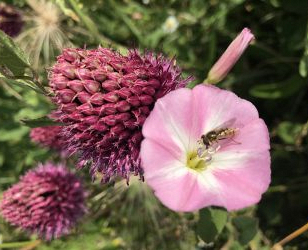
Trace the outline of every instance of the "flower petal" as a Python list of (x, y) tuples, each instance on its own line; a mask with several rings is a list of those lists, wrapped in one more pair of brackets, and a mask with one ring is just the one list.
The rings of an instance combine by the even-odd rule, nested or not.
[(178, 211), (191, 211), (199, 209), (207, 205), (213, 204), (217, 199), (217, 192), (219, 185), (211, 172), (209, 171), (201, 175), (197, 172), (188, 168), (185, 163), (186, 157), (183, 159), (177, 158), (167, 149), (161, 144), (159, 144), (150, 139), (145, 139), (142, 143), (141, 151), (142, 159), (142, 164), (144, 167), (146, 183), (154, 190), (155, 194), (161, 201), (165, 205), (171, 209)]
[(224, 168), (225, 169), (214, 168), (213, 173), (216, 179), (219, 184), (219, 194), (220, 192), (219, 200), (217, 199), (212, 205), (222, 206), (230, 210), (240, 209), (254, 204), (258, 202), (261, 198), (262, 193), (266, 191), (269, 185), (270, 181), (270, 156), (269, 151), (263, 151), (265, 152), (255, 154), (251, 157), (247, 158), (245, 162), (240, 165), (229, 166), (228, 169)]
[(150, 178), (153, 176), (159, 176), (163, 175), (168, 174), (168, 171), (173, 172), (175, 168), (185, 168), (186, 159), (184, 154), (174, 151), (170, 151), (169, 148), (165, 148), (164, 145), (150, 139), (144, 139), (142, 143), (141, 150), (140, 154), (142, 155), (142, 164), (145, 168), (145, 177)]
[(193, 120), (190, 120), (192, 110), (191, 106), (192, 102), (192, 92), (188, 89), (183, 88), (172, 92), (157, 101), (155, 105), (155, 112), (152, 112), (145, 122), (142, 130), (144, 137), (151, 139), (169, 149), (173, 151), (180, 151), (185, 152), (188, 150), (190, 142), (190, 137), (189, 135), (192, 128), (191, 124)]
[[(149, 179), (147, 179), (147, 183), (154, 189), (155, 194), (160, 200), (164, 205), (173, 210), (178, 211), (186, 212), (190, 211), (194, 211), (206, 206), (212, 205), (217, 199), (217, 195), (215, 191), (210, 188), (210, 186), (205, 183), (205, 179), (200, 174), (195, 171), (189, 171), (184, 168), (178, 168), (177, 171), (169, 172), (170, 175), (153, 177)], [(211, 176), (212, 180), (213, 178), (212, 183), (215, 183), (215, 178)], [(210, 184), (211, 182), (208, 177), (207, 179)]]
[(221, 57), (218, 60), (212, 68), (208, 74), (207, 82), (210, 83), (214, 84), (220, 81), (225, 78), (228, 73), (239, 59), (250, 43), (254, 40), (254, 36), (248, 28), (244, 28), (240, 34), (236, 37), (228, 47)]
[(252, 103), (240, 98), (230, 91), (222, 90), (218, 88), (211, 85), (197, 85), (193, 90), (193, 97), (195, 101), (194, 108), (192, 112), (196, 112), (194, 116), (197, 119), (196, 124), (202, 124), (202, 135), (220, 126), (231, 119), (235, 119), (234, 127), (239, 128), (253, 120), (259, 118), (258, 112)]

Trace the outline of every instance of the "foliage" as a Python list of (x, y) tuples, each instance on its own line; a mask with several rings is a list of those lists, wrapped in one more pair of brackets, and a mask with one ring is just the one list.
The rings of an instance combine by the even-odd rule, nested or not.
[[(40, 242), (36, 249), (48, 250), (53, 249), (214, 249), (268, 249), (276, 242), (306, 222), (308, 215), (308, 167), (308, 142), (307, 138), (308, 124), (308, 75), (308, 1), (268, 0), (257, 1), (245, 0), (178, 1), (172, 0), (129, 1), (111, 0), (53, 0), (54, 4), (60, 9), (62, 16), (57, 24), (61, 30), (67, 30), (67, 38), (73, 46), (95, 48), (100, 44), (126, 52), (126, 48), (135, 47), (160, 51), (171, 57), (176, 56), (177, 63), (184, 68), (186, 75), (195, 75), (195, 84), (202, 82), (210, 68), (238, 32), (247, 25), (255, 35), (256, 41), (248, 50), (220, 87), (232, 90), (240, 96), (253, 102), (271, 131), (272, 181), (270, 188), (256, 207), (227, 214), (222, 210), (211, 208), (202, 209), (200, 213), (180, 214), (169, 211), (161, 205), (143, 183), (133, 182), (127, 188), (125, 183), (119, 182), (113, 187), (90, 182), (87, 171), (78, 171), (84, 178), (89, 190), (89, 212), (83, 223), (69, 236), (50, 242)], [(59, 161), (57, 153), (39, 147), (29, 141), (29, 127), (48, 123), (47, 119), (38, 119), (47, 115), (53, 108), (47, 97), (42, 85), (47, 86), (46, 55), (50, 55), (49, 62), (56, 58), (47, 52), (54, 44), (46, 42), (40, 53), (39, 76), (32, 67), (32, 57), (21, 51), (13, 41), (0, 32), (0, 193), (17, 181), (19, 176), (38, 162), (49, 160)], [(36, 237), (27, 235), (0, 220), (0, 247), (4, 247), (1, 243), (36, 241)], [(285, 249), (308, 249), (308, 239), (306, 234), (289, 243)], [(4, 2), (17, 5), (24, 14), (29, 14), (32, 10), (25, 0), (8, 0)], [(179, 24), (175, 31), (169, 31), (164, 28), (165, 20), (170, 16), (175, 16)], [(31, 28), (26, 21), (23, 33)], [(74, 168), (74, 159), (69, 159), (69, 164)], [(54, 53), (59, 53), (55, 47)]]

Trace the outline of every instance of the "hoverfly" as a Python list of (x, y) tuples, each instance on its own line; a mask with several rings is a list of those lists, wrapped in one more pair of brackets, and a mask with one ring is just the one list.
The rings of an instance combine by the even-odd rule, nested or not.
[(224, 140), (228, 140), (226, 139), (232, 140), (232, 139), (238, 130), (238, 128), (235, 128), (231, 127), (234, 123), (236, 119), (234, 118), (233, 118), (229, 120), (220, 125), (214, 129), (201, 136), (201, 138), (198, 142), (200, 145), (197, 152), (199, 157), (204, 158), (205, 158), (206, 161), (210, 161), (212, 159), (212, 155), (219, 150), (220, 146), (219, 141)]

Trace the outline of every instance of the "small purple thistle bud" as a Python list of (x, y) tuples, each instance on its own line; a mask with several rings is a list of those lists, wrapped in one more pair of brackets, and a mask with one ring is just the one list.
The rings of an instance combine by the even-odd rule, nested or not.
[[(192, 78), (182, 79), (180, 69), (175, 65), (174, 60), (169, 60), (160, 55), (155, 56), (151, 51), (141, 56), (137, 50), (130, 51), (126, 57), (105, 47), (92, 50), (78, 49), (67, 49), (58, 57), (58, 61), (54, 66), (50, 75), (50, 85), (56, 96), (53, 100), (58, 107), (56, 120), (66, 124), (64, 136), (70, 152), (80, 154), (79, 166), (87, 162), (92, 162), (90, 173), (95, 176), (97, 172), (103, 173), (103, 181), (109, 181), (115, 174), (128, 179), (130, 174), (138, 174), (142, 177), (143, 171), (140, 164), (139, 154), (140, 144), (142, 137), (141, 133), (142, 125), (152, 109), (156, 100), (174, 89), (185, 86)], [(60, 91), (69, 90), (71, 95), (66, 98), (61, 98)], [(56, 86), (61, 79), (61, 90)], [(75, 105), (65, 107), (70, 103)], [(79, 86), (82, 81), (83, 89)]]
[(75, 67), (71, 65), (65, 63), (62, 67), (61, 65), (61, 73), (65, 76), (70, 79), (74, 79), (75, 77)]
[(61, 105), (61, 110), (62, 110), (67, 113), (71, 113), (75, 111), (77, 106), (77, 104), (73, 103), (67, 103), (69, 104), (65, 104)]
[(82, 133), (84, 132), (77, 134), (74, 135), (74, 138), (81, 141), (85, 141), (90, 139), (91, 137), (91, 135), (86, 133)]
[(89, 126), (85, 124), (78, 124), (74, 127), (77, 129), (82, 132), (84, 132)]
[(127, 79), (122, 79), (121, 82), (121, 84), (123, 87), (130, 88), (132, 87), (134, 83), (133, 80)]
[(115, 103), (117, 102), (119, 98), (116, 92), (110, 92), (104, 95), (104, 100), (107, 100), (105, 101)]
[(142, 105), (149, 105), (153, 103), (154, 102), (154, 98), (153, 100), (152, 96), (148, 95), (143, 95), (139, 96), (139, 98), (140, 102), (141, 100)]
[(68, 81), (67, 85), (70, 89), (77, 93), (78, 92), (82, 92), (80, 91), (84, 90), (83, 83), (81, 81), (77, 80), (73, 80), (69, 82)]
[(108, 130), (109, 128), (108, 126), (103, 123), (98, 123), (94, 125), (93, 124), (92, 129), (94, 129), (100, 132), (104, 132)]
[(113, 91), (119, 89), (119, 87), (120, 87), (118, 83), (112, 80), (107, 80), (102, 83), (102, 88), (108, 91)]
[(126, 121), (123, 122), (125, 123), (123, 123), (126, 128), (133, 130), (137, 127), (136, 124), (136, 120), (134, 119), (130, 119)]
[(90, 102), (95, 105), (102, 105), (104, 102), (104, 94), (103, 94), (99, 92), (94, 94), (93, 94), (90, 99)]
[(142, 115), (141, 115), (137, 118), (137, 122), (141, 125), (143, 125), (147, 117), (148, 116)]
[(128, 102), (123, 100), (123, 101), (118, 102), (116, 105), (116, 109), (120, 112), (124, 112), (129, 111), (131, 107), (129, 103)]
[(129, 131), (125, 130), (124, 132), (123, 130), (119, 136), (120, 141), (121, 140), (125, 140), (131, 137), (131, 133)]
[(66, 77), (59, 75), (58, 75), (53, 87), (59, 90), (64, 89), (67, 87), (68, 79)]
[(114, 115), (110, 115), (106, 116), (100, 119), (100, 121), (101, 121), (108, 125), (109, 126), (114, 126), (117, 122), (117, 120), (116, 120)]
[(96, 116), (88, 116), (84, 118), (81, 120), (81, 121), (86, 124), (89, 125), (95, 124), (98, 120), (99, 118)]
[(141, 94), (142, 94), (142, 87), (140, 86), (133, 86), (131, 89), (132, 93), (136, 95), (137, 96)]
[(143, 80), (139, 79), (137, 79), (135, 83), (135, 86), (144, 87), (150, 86), (149, 85), (148, 81)]
[[(74, 113), (70, 114), (66, 117), (70, 119), (68, 120), (75, 122), (73, 121), (77, 122), (83, 119), (84, 117), (84, 115), (80, 113)], [(76, 110), (80, 110), (81, 109), (80, 107), (82, 106), (80, 106), (76, 108), (78, 109)]]
[(152, 87), (143, 87), (142, 90), (142, 92), (149, 95), (150, 96), (156, 95), (155, 94), (155, 89)]
[(4, 219), (13, 225), (17, 226), (30, 233), (37, 233), (42, 238), (49, 240), (60, 237), (63, 235), (68, 234), (71, 230), (85, 213), (86, 211), (85, 201), (86, 195), (81, 182), (75, 175), (67, 170), (64, 165), (56, 165), (48, 163), (44, 165), (40, 164), (37, 168), (31, 170), (21, 177), (19, 182), (4, 192), (0, 206), (0, 211)]
[(148, 106), (143, 106), (138, 109), (139, 111), (140, 109), (140, 112), (146, 115), (148, 115), (150, 112), (150, 110)]
[(125, 87), (117, 91), (117, 93), (122, 99), (126, 99), (132, 95), (132, 92), (129, 90), (130, 89)]
[(131, 114), (126, 112), (127, 113), (121, 113), (116, 115), (116, 120), (120, 122), (121, 121), (126, 121), (130, 119), (131, 118)]
[(154, 88), (155, 89), (159, 89), (161, 85), (159, 81), (156, 79), (150, 79), (148, 82), (148, 86), (150, 86)]
[(124, 132), (125, 128), (123, 124), (118, 124), (114, 126), (110, 129), (110, 133), (116, 135), (120, 135), (123, 130)]
[(70, 103), (73, 99), (75, 95), (75, 92), (69, 89), (63, 89), (59, 91), (58, 92), (58, 97), (61, 99), (62, 103)]
[(126, 101), (133, 106), (136, 107), (140, 106), (141, 103), (138, 96), (132, 96), (128, 98), (127, 97)]
[(138, 142), (142, 142), (141, 141), (143, 137), (141, 132), (139, 130), (137, 133), (136, 131), (132, 137), (132, 141), (136, 143)]
[(91, 97), (91, 96), (88, 92), (84, 91), (82, 91), (78, 93), (77, 94), (76, 96), (81, 103), (86, 103), (90, 101)]
[(79, 58), (79, 54), (73, 49), (67, 49), (63, 51), (63, 57), (66, 61), (71, 62), (73, 62)]
[(105, 73), (104, 73), (99, 70), (97, 70), (92, 73), (94, 80), (101, 82), (102, 82), (107, 78)]
[(117, 111), (115, 105), (111, 103), (106, 103), (108, 104), (105, 104), (101, 107), (100, 114), (110, 115), (111, 114), (115, 114)]
[(77, 68), (76, 71), (77, 78), (81, 80), (91, 80), (92, 78), (91, 71), (87, 69), (81, 68)]
[(81, 105), (76, 108), (79, 111), (83, 114), (86, 115), (92, 115), (93, 113), (93, 106), (92, 108), (91, 104), (87, 103), (85, 103)]
[(109, 77), (107, 78), (113, 81), (117, 81), (122, 78), (121, 74), (120, 74), (117, 72), (110, 72), (112, 73), (108, 73), (107, 77)]
[(85, 80), (83, 83), (83, 84), (85, 88), (90, 94), (94, 94), (100, 90), (100, 84), (97, 82), (93, 80)]
[(41, 146), (56, 150), (57, 151), (63, 156), (67, 155), (65, 148), (65, 144), (66, 144), (61, 135), (62, 131), (62, 126), (47, 126), (43, 127), (31, 128), (30, 137), (32, 141), (36, 143), (41, 145)]

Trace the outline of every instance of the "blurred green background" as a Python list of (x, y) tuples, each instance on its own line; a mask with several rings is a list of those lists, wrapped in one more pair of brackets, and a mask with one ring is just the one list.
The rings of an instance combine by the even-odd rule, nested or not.
[[(308, 214), (308, 90), (308, 0), (261, 0), (257, 1), (231, 0), (186, 0), (182, 1), (152, 0), (133, 1), (93, 0), (56, 0), (52, 1), (28, 0), (3, 1), (14, 5), (22, 12), (25, 24), (21, 34), (13, 40), (28, 53), (33, 66), (39, 73), (39, 79), (46, 84), (48, 70), (63, 47), (68, 46), (94, 48), (99, 45), (116, 48), (124, 53), (126, 48), (150, 49), (176, 59), (186, 75), (195, 75), (195, 84), (200, 83), (205, 79), (208, 71), (236, 35), (245, 27), (249, 27), (255, 35), (256, 41), (246, 52), (225, 80), (218, 86), (231, 90), (256, 105), (261, 116), (269, 127), (271, 136), (272, 174), (271, 186), (258, 206), (230, 214), (227, 225), (213, 243), (205, 243), (195, 233), (198, 214), (175, 213), (163, 207), (143, 182), (132, 181), (128, 189), (125, 183), (119, 182), (114, 187), (104, 186), (98, 183), (91, 183), (86, 169), (78, 173), (84, 176), (90, 195), (88, 202), (90, 212), (71, 235), (51, 242), (36, 242), (35, 236), (29, 236), (10, 226), (0, 219), (0, 243), (11, 243), (11, 249), (37, 249), (41, 250), (58, 249), (76, 250), (83, 249), (234, 249), (270, 249), (271, 245), (307, 222)], [(19, 176), (39, 162), (51, 159), (55, 161), (60, 159), (55, 153), (39, 147), (30, 142), (29, 134), (30, 129), (22, 124), (19, 120), (42, 117), (53, 108), (48, 100), (32, 90), (0, 81), (0, 193), (17, 181)], [(308, 249), (308, 233), (287, 244), (286, 249)], [(246, 216), (250, 223), (235, 223), (238, 216)], [(23, 246), (13, 245), (24, 241), (34, 241), (34, 246), (28, 243)], [(73, 167), (73, 161), (68, 163)]]

